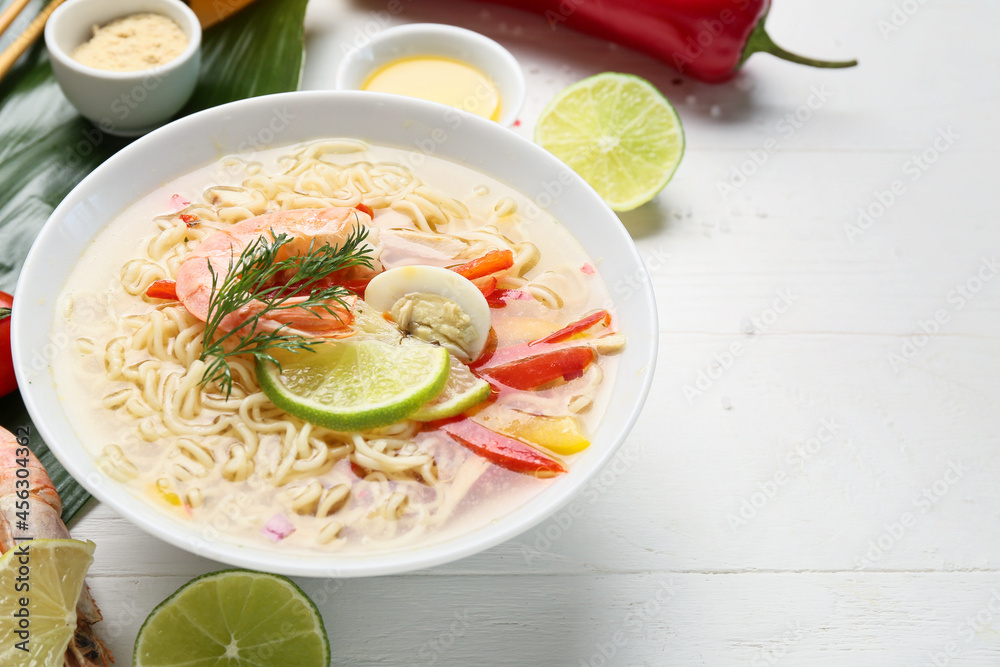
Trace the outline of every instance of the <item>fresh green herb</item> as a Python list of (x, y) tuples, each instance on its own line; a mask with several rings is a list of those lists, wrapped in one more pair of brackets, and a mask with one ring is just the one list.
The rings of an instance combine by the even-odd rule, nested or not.
[(12, 309), (4, 307), (0, 307), (0, 320), (5, 319), (11, 315)]
[[(273, 319), (276, 312), (293, 309), (309, 309), (321, 318), (323, 312), (339, 318), (333, 304), (349, 309), (345, 299), (352, 293), (341, 285), (319, 286), (320, 281), (335, 271), (359, 266), (372, 267), (371, 248), (364, 245), (368, 230), (359, 226), (340, 246), (327, 244), (317, 247), (314, 240), (305, 253), (278, 260), (281, 248), (292, 241), (292, 236), (272, 232), (273, 240), (263, 236), (245, 248), (238, 258), (231, 260), (225, 277), (218, 275), (209, 263), (212, 280), (212, 294), (210, 298), (201, 359), (208, 364), (201, 383), (217, 382), (227, 397), (231, 395), (233, 383), (229, 357), (250, 353), (259, 359), (279, 364), (267, 350), (278, 349), (296, 352), (310, 351), (321, 342), (290, 331), (286, 323), (271, 331), (257, 331), (257, 325), (264, 316)], [(222, 319), (253, 302), (263, 302), (263, 307), (253, 309), (253, 313), (227, 331), (221, 329)]]

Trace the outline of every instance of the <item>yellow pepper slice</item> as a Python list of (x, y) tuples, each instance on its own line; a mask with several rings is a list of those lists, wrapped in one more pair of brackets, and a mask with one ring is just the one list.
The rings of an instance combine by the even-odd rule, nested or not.
[(577, 453), (588, 447), (590, 443), (584, 434), (579, 420), (571, 416), (556, 417), (533, 415), (500, 406), (491, 406), (472, 417), (473, 420), (496, 432), (548, 450), (561, 455), (569, 455)]

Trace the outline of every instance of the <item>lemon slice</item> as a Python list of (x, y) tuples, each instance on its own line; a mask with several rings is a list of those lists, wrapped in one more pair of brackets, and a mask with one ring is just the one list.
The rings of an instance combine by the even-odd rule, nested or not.
[(285, 577), (244, 570), (224, 570), (199, 577), (187, 583), (156, 607), (145, 620), (136, 638), (133, 660), (134, 667), (213, 667), (221, 665), (252, 665), (258, 667), (328, 667), (330, 663), (329, 641), (319, 612), (311, 600), (291, 581)]
[(449, 377), (449, 353), (444, 348), (405, 339), (397, 344), (375, 339), (350, 339), (325, 343), (314, 348), (315, 352), (291, 353), (276, 351), (274, 355), (281, 365), (281, 371), (273, 364), (258, 360), (257, 371), (262, 389), (275, 405), (289, 413), (311, 423), (340, 431), (361, 431), (395, 423), (406, 418), (441, 392)]
[(0, 665), (62, 665), (67, 647), (77, 628), (76, 606), (82, 590), (86, 573), (93, 560), (94, 543), (68, 539), (42, 539), (18, 543), (0, 558), (0, 633), (4, 639), (0, 649)]
[(451, 357), (451, 365), (447, 383), (439, 395), (413, 413), (410, 418), (419, 421), (430, 421), (447, 418), (459, 414), (484, 401), (491, 392), (489, 383), (473, 374), (466, 365), (454, 357)]
[(680, 120), (674, 108), (652, 84), (637, 76), (608, 72), (589, 77), (563, 90), (543, 111), (535, 129), (535, 141), (562, 160), (582, 177), (617, 211), (627, 211), (651, 200), (670, 180), (680, 163), (684, 149), (684, 135)]

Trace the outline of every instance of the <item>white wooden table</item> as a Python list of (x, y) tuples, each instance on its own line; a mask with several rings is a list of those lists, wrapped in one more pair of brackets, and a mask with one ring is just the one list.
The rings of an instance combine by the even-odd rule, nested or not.
[[(660, 305), (661, 351), (652, 394), (619, 462), (573, 508), (520, 538), (460, 562), (403, 576), (343, 581), (298, 580), (322, 608), (337, 665), (788, 665), (1000, 665), (1000, 287), (997, 166), (1000, 107), (1000, 4), (990, 0), (776, 0), (769, 31), (784, 47), (818, 57), (861, 59), (855, 70), (821, 72), (755, 55), (737, 82), (714, 87), (683, 80), (655, 60), (505, 8), (458, 0), (402, 0), (403, 11), (393, 15), (382, 0), (312, 0), (304, 88), (329, 88), (345, 42), (388, 24), (419, 21), (448, 22), (480, 31), (508, 46), (523, 63), (530, 90), (518, 132), (529, 137), (540, 109), (559, 89), (587, 75), (608, 69), (637, 73), (655, 82), (676, 104), (687, 129), (687, 154), (674, 180), (654, 203), (622, 216), (647, 262)], [(139, 625), (154, 605), (191, 577), (223, 566), (167, 546), (96, 505), (72, 529), (99, 544), (90, 582), (107, 620), (99, 628), (124, 665)]]

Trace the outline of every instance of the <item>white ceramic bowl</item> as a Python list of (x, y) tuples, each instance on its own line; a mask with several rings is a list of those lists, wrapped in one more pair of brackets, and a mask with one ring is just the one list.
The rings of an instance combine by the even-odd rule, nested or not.
[(526, 86), (523, 72), (514, 56), (497, 42), (477, 32), (449, 25), (424, 23), (404, 25), (388, 28), (354, 45), (353, 49), (346, 53), (338, 68), (335, 86), (341, 90), (359, 90), (375, 70), (395, 60), (413, 56), (439, 56), (464, 62), (482, 71), (496, 86), (500, 94), (501, 109), (498, 121), (501, 125), (512, 126), (524, 105)]
[[(54, 211), (28, 254), (16, 289), (12, 322), (15, 368), (22, 396), (44, 440), (67, 470), (96, 497), (145, 530), (181, 548), (234, 565), (287, 574), (340, 577), (390, 574), (436, 565), (481, 551), (527, 530), (562, 507), (612, 458), (637, 418), (653, 379), (658, 325), (652, 289), (639, 256), (625, 228), (594, 190), (547, 151), (491, 121), (463, 113), (457, 123), (448, 107), (399, 96), (360, 92), (309, 91), (258, 97), (209, 109), (183, 118), (153, 132), (122, 149), (81, 182)], [(84, 448), (61, 402), (48, 363), (68, 340), (53, 335), (58, 298), (76, 262), (101, 228), (131, 203), (166, 182), (228, 154), (245, 151), (251, 136), (260, 144), (282, 145), (331, 136), (357, 137), (373, 143), (425, 151), (485, 173), (517, 189), (554, 215), (578, 240), (598, 266), (613, 298), (620, 329), (627, 337), (607, 412), (592, 438), (593, 444), (574, 461), (570, 471), (497, 521), (447, 541), (370, 555), (291, 554), (240, 543), (237, 538), (206, 539), (200, 526), (170, 517), (103, 474)], [(278, 116), (293, 122), (273, 123)]]
[[(165, 123), (179, 111), (191, 96), (197, 82), (200, 63), (201, 27), (195, 14), (181, 0), (70, 0), (53, 12), (45, 27), (45, 39), (56, 78), (65, 95), (81, 114), (104, 132), (125, 136), (137, 136)], [(92, 27), (139, 12), (151, 12), (167, 16), (177, 23), (188, 38), (187, 48), (175, 59), (159, 67), (129, 72), (101, 70), (76, 62), (70, 54), (92, 36)]]

